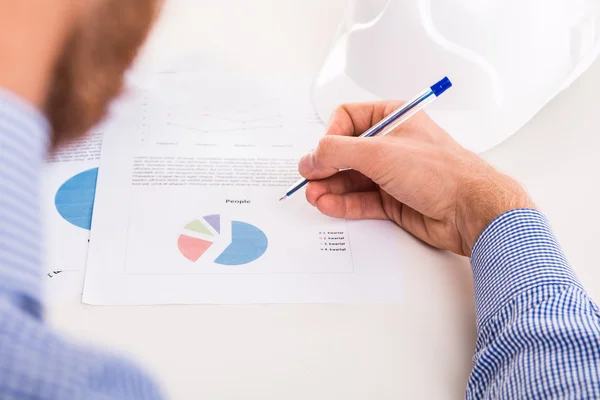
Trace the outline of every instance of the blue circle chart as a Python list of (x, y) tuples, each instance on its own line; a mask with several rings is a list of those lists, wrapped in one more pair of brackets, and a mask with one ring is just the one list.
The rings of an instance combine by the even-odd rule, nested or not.
[(232, 221), (232, 242), (214, 262), (221, 265), (240, 265), (249, 263), (257, 259), (263, 255), (268, 246), (268, 240), (263, 231), (253, 225), (238, 221)]
[(65, 220), (73, 225), (90, 231), (93, 211), (97, 177), (98, 173), (98, 168), (89, 169), (74, 176), (62, 184), (55, 195), (55, 204), (57, 211)]

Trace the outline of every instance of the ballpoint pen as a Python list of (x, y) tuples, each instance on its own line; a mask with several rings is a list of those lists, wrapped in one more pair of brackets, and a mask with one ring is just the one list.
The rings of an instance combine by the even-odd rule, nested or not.
[[(412, 100), (404, 104), (358, 137), (367, 137), (382, 136), (387, 134), (392, 131), (419, 111), (432, 102), (445, 91), (453, 85), (447, 77), (444, 78), (419, 94)], [(285, 200), (306, 185), (309, 181), (303, 178), (290, 187), (280, 199), (280, 201)]]

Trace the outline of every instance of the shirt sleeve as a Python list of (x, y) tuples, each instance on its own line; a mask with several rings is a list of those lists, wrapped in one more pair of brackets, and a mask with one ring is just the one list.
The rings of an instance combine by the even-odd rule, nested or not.
[(0, 295), (0, 399), (21, 399), (124, 400), (157, 400), (162, 398), (160, 390), (147, 375), (126, 359), (95, 350), (66, 340), (54, 332), (41, 320), (32, 315), (17, 301)]
[(161, 397), (159, 390), (146, 374), (126, 360), (69, 342), (53, 332), (44, 321), (41, 294), (41, 268), (42, 242), (38, 198), (40, 174), (49, 141), (49, 124), (38, 110), (22, 99), (0, 88), (0, 399), (6, 399), (133, 400), (137, 399), (153, 400)]
[(477, 331), (477, 339), (472, 371), (468, 384), (466, 398), (559, 398), (600, 399), (600, 310), (587, 294), (571, 269), (545, 217), (535, 210), (517, 209), (499, 216), (483, 232), (474, 247), (471, 259), (474, 282)]

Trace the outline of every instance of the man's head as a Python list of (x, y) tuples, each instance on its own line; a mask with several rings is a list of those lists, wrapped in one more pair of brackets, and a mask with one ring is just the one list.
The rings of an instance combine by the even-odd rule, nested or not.
[(53, 140), (54, 144), (79, 136), (100, 120), (106, 111), (110, 102), (122, 90), (124, 74), (133, 61), (159, 11), (163, 0), (0, 0), (0, 87), (16, 93), (45, 112), (51, 123), (54, 133)]
[(124, 74), (133, 61), (139, 48), (143, 43), (158, 11), (159, 0), (94, 0), (77, 18), (67, 37), (52, 74), (47, 97), (43, 106), (53, 128), (55, 143), (71, 139), (84, 133), (103, 117), (111, 100), (118, 95), (123, 85)]

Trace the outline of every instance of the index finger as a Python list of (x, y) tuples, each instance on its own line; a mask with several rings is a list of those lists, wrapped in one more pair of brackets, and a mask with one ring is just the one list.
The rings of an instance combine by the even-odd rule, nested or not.
[(354, 136), (358, 136), (370, 128), (406, 102), (403, 101), (381, 101), (377, 102), (364, 102), (343, 104), (337, 107), (333, 113), (327, 127), (325, 135)]
[[(344, 104), (336, 108), (327, 127), (325, 135), (352, 136), (358, 136), (379, 122), (407, 102), (399, 100), (390, 100), (388, 101), (353, 103)], [(419, 112), (393, 131), (399, 133), (418, 132), (424, 126), (429, 126), (426, 124), (432, 120), (423, 112)]]

